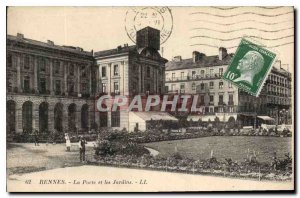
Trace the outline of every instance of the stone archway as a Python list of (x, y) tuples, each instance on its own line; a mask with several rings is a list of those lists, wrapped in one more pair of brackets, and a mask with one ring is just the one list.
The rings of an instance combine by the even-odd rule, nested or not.
[(39, 132), (42, 133), (46, 133), (44, 132), (48, 133), (48, 108), (49, 106), (47, 102), (42, 102), (39, 106)]
[(6, 129), (8, 133), (14, 133), (16, 130), (16, 105), (15, 101), (11, 100), (8, 100), (6, 104)]
[(54, 108), (54, 129), (55, 129), (60, 132), (64, 131), (63, 130), (63, 104), (59, 103), (57, 103)]
[[(108, 112), (106, 111), (99, 111), (99, 120), (100, 124), (99, 122), (99, 127), (107, 127), (108, 125)], [(107, 105), (106, 104), (102, 104), (102, 106), (105, 110), (107, 107)]]
[(73, 103), (69, 105), (68, 108), (68, 126), (69, 130), (75, 132), (77, 128), (76, 127), (76, 104)]
[(33, 103), (31, 101), (27, 101), (23, 103), (22, 108), (22, 124), (23, 132), (31, 133), (32, 131), (33, 117), (32, 119), (33, 111)]
[(81, 109), (81, 128), (85, 131), (87, 131), (89, 126), (88, 127), (89, 121), (89, 116), (88, 112), (89, 106), (86, 104), (84, 104)]
[(111, 114), (111, 126), (114, 127), (120, 127), (120, 107), (118, 107), (116, 111), (112, 111)]

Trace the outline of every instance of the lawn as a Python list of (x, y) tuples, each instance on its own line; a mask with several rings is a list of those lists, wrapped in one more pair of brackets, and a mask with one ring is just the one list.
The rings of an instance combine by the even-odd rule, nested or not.
[(287, 153), (292, 153), (292, 138), (288, 137), (279, 138), (279, 137), (236, 136), (215, 136), (213, 137), (206, 137), (194, 139), (177, 140), (171, 141), (154, 142), (145, 144), (146, 147), (152, 148), (159, 151), (159, 155), (164, 157), (168, 157), (172, 155), (177, 152), (186, 157), (197, 159), (206, 159), (210, 157), (212, 151), (213, 149), (213, 155), (218, 159), (232, 158), (235, 161), (243, 161), (246, 157), (249, 149), (250, 153), (255, 152), (259, 161), (262, 162), (268, 162), (272, 159), (274, 151), (277, 153), (277, 157), (282, 158)]

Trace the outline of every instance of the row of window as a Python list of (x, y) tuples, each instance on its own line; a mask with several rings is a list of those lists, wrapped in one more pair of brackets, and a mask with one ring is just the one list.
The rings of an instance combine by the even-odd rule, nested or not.
[[(224, 95), (222, 94), (218, 95), (218, 106), (223, 106), (227, 105), (232, 106), (234, 105), (234, 101), (233, 94), (231, 93), (229, 94), (228, 95), (228, 104), (225, 104), (224, 99)], [(215, 95), (209, 95), (209, 105), (214, 105), (215, 97)], [(199, 104), (204, 105), (205, 101), (205, 97), (204, 95), (200, 95), (199, 98)]]
[[(204, 89), (208, 86), (207, 85), (206, 83), (201, 83), (200, 86), (200, 90), (206, 90)], [(209, 87), (210, 89), (214, 89), (214, 82), (212, 81), (209, 82)], [(221, 81), (219, 83), (219, 89), (223, 89), (224, 87), (224, 83), (225, 82)], [(191, 85), (192, 90), (195, 91), (196, 89), (196, 84), (194, 81)], [(181, 83), (180, 86), (180, 90), (185, 90), (185, 83)], [(176, 89), (176, 84), (172, 84), (171, 87), (171, 91), (175, 91)], [(232, 83), (228, 82), (228, 87), (231, 88), (232, 88)]]
[(287, 98), (272, 97), (267, 97), (267, 102), (270, 103), (275, 104), (290, 105), (290, 100)]
[[(113, 66), (113, 75), (115, 76), (119, 76), (119, 67), (117, 64)], [(107, 77), (107, 67), (106, 66), (102, 66), (101, 69), (101, 76), (103, 77)]]
[[(113, 87), (113, 92), (115, 93), (119, 93), (119, 82), (114, 82)], [(107, 91), (107, 83), (102, 83), (102, 93), (107, 93), (108, 89)]]
[[(119, 82), (114, 82), (113, 85), (113, 92), (115, 93), (119, 93), (120, 91)], [(108, 89), (107, 91), (107, 83), (102, 83), (102, 93), (107, 93)], [(150, 91), (151, 90), (150, 87), (151, 87), (150, 83), (145, 83), (145, 87), (146, 91)], [(161, 91), (161, 87), (159, 87), (159, 91)]]
[[(192, 71), (191, 76), (192, 79), (194, 79), (198, 77), (202, 77), (202, 78), (206, 76), (208, 77), (214, 77), (217, 73), (214, 72), (214, 69), (210, 69), (208, 74), (206, 75), (205, 74), (205, 70), (201, 70), (200, 73), (200, 75), (196, 75), (196, 71)], [(223, 68), (219, 68), (218, 76), (220, 77), (223, 76), (223, 72), (224, 72)], [(185, 79), (185, 72), (181, 72), (180, 75), (180, 79), (183, 80)], [(175, 79), (176, 78), (176, 74), (174, 71), (171, 75), (171, 79)], [(169, 77), (167, 72), (166, 75), (166, 79), (170, 78)]]
[(284, 86), (288, 85), (288, 81), (286, 77), (282, 77), (272, 74), (271, 73), (268, 77), (268, 80), (274, 81), (274, 83), (280, 83), (284, 85)]
[[(222, 105), (226, 104), (224, 102), (224, 95), (219, 95), (219, 99), (218, 97), (219, 100), (218, 105)], [(233, 94), (229, 94), (228, 103), (228, 105), (233, 105), (234, 101), (233, 100)], [(209, 98), (209, 103), (214, 103), (214, 97), (215, 99), (214, 95), (210, 95)]]
[[(46, 67), (49, 63), (49, 60), (46, 58), (41, 57), (37, 59), (37, 62), (39, 69), (40, 72), (46, 72)], [(28, 70), (33, 67), (33, 57), (26, 55), (24, 58), (23, 68), (26, 70)], [(60, 74), (61, 72), (61, 61), (57, 60), (53, 60), (53, 66), (54, 74)], [(7, 57), (7, 65), (8, 67), (12, 67), (13, 65), (13, 58), (11, 54), (8, 54)], [(87, 77), (87, 68), (85, 65), (81, 65), (83, 66), (80, 66), (81, 72), (81, 76), (83, 77)], [(71, 63), (69, 66), (69, 75), (73, 76), (75, 73), (75, 64)], [(67, 67), (67, 65), (64, 65), (64, 67)], [(66, 64), (68, 63), (63, 63)]]
[(283, 88), (271, 85), (272, 84), (269, 84), (266, 86), (267, 92), (272, 92), (276, 94), (283, 94), (288, 95), (289, 91), (287, 88)]
[[(39, 86), (38, 88), (40, 93), (43, 94), (50, 94), (48, 93), (47, 92), (47, 82), (45, 78), (40, 78), (39, 81)], [(31, 80), (29, 76), (25, 76), (23, 82), (23, 86), (24, 92), (28, 93), (31, 92)], [(54, 87), (54, 91), (56, 95), (60, 95), (62, 93), (61, 88), (61, 80), (55, 80)], [(74, 90), (75, 84), (73, 83), (68, 83), (68, 93), (73, 94), (71, 93), (75, 93), (75, 88)], [(81, 83), (81, 92), (83, 93), (87, 93), (88, 91), (88, 84), (86, 83)]]
[[(225, 112), (225, 108), (223, 107), (209, 107), (208, 111), (210, 112), (208, 113), (217, 113), (217, 112), (221, 113)], [(229, 113), (231, 113), (235, 112), (234, 109), (234, 107), (229, 107), (227, 108)]]
[[(113, 75), (115, 76), (119, 76), (119, 65), (115, 64), (114, 66), (113, 64)], [(101, 69), (101, 76), (103, 77), (107, 77), (107, 68), (106, 66), (102, 66)], [(151, 70), (150, 66), (147, 66), (146, 69), (146, 73), (147, 77), (149, 77), (150, 79), (151, 75)]]

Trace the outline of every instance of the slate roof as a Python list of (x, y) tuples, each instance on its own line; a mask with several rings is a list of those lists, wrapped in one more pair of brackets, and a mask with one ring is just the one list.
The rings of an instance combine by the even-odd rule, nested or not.
[(57, 50), (61, 50), (66, 51), (83, 55), (87, 55), (91, 56), (93, 55), (92, 52), (85, 51), (81, 51), (77, 49), (75, 48), (77, 47), (67, 46), (62, 46), (54, 44), (54, 45), (48, 43), (35, 40), (26, 38), (20, 38), (16, 36), (11, 35), (7, 35), (7, 39), (10, 40), (14, 41), (19, 42), (30, 44), (43, 47)]
[(217, 66), (226, 65), (230, 64), (232, 57), (233, 59), (233, 54), (228, 54), (222, 59), (224, 60), (219, 60), (219, 59), (218, 55), (210, 56), (204, 56), (199, 60), (194, 63), (192, 58), (187, 59), (183, 59), (180, 61), (175, 61), (173, 60), (166, 63), (166, 71), (171, 70), (178, 70), (182, 69), (195, 68), (213, 66)]
[[(160, 60), (165, 62), (169, 61), (161, 56), (157, 50), (150, 48), (145, 47), (143, 48), (137, 48), (137, 46), (136, 45), (132, 45), (130, 46), (120, 46), (116, 48), (108, 50), (99, 51), (94, 53), (95, 58), (99, 57), (103, 57), (108, 56), (115, 55), (132, 52), (136, 54), (138, 54), (145, 57), (149, 57), (148, 56), (157, 60)], [(147, 52), (145, 51), (150, 51), (150, 55), (144, 53), (142, 52)]]
[(273, 65), (272, 72), (275, 73), (280, 74), (288, 77), (292, 74), (291, 73), (283, 68), (278, 68), (274, 66)]
[(97, 57), (102, 56), (106, 56), (120, 54), (133, 51), (136, 51), (136, 45), (131, 45), (133, 46), (129, 46), (123, 47), (123, 46), (118, 48), (107, 50), (99, 51), (94, 53), (95, 56)]

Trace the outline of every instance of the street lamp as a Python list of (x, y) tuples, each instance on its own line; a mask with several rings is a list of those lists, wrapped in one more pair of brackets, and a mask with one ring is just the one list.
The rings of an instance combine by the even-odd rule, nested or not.
[(257, 114), (257, 99), (254, 99), (254, 106), (255, 112), (254, 117), (255, 115), (254, 120), (254, 130), (256, 130)]

